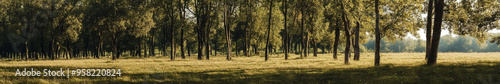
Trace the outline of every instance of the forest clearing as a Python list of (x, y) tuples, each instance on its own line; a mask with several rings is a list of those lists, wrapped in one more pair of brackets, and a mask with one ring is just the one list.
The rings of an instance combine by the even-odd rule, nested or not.
[[(381, 53), (381, 66), (373, 66), (373, 53), (361, 53), (360, 61), (352, 61), (348, 64), (344, 64), (343, 57), (336, 59), (332, 59), (332, 54), (320, 54), (316, 57), (311, 56), (301, 59), (297, 54), (290, 54), (290, 59), (286, 60), (283, 59), (284, 54), (271, 54), (268, 61), (264, 61), (264, 58), (260, 56), (237, 56), (229, 61), (222, 55), (214, 56), (209, 60), (197, 60), (195, 56), (190, 56), (185, 59), (170, 60), (168, 56), (159, 56), (139, 59), (130, 57), (113, 61), (108, 58), (94, 59), (79, 59), (75, 58), (68, 60), (46, 60), (24, 61), (10, 61), (2, 60), (0, 64), (0, 83), (103, 83), (482, 83), (481, 79), (489, 81), (488, 76), (492, 76), (492, 82), (499, 81), (500, 75), (500, 59), (499, 52), (494, 52), (490, 53), (439, 53), (437, 66), (429, 66), (425, 65), (425, 53)], [(57, 69), (61, 68), (80, 69), (90, 68), (97, 69), (107, 68), (122, 69), (122, 76), (112, 77), (82, 77), (72, 76), (68, 78), (64, 77), (14, 77), (15, 69), (21, 69), (23, 68), (46, 69)]]
[(168, 83), (209, 84), (284, 84), (326, 84), (330, 83), (379, 84), (411, 83), (424, 84), (500, 83), (500, 0), (0, 0), (0, 84), (39, 84), (79, 83), (88, 84)]

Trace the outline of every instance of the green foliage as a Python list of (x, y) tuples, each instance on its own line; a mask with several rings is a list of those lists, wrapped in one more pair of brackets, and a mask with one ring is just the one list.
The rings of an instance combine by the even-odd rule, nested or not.
[[(128, 24), (131, 29), (129, 30), (130, 34), (136, 37), (147, 35), (150, 30), (155, 27), (155, 23), (156, 24), (153, 18), (153, 13), (154, 9), (153, 8), (149, 8), (145, 7), (147, 5), (137, 5), (133, 7), (137, 9), (132, 10), (134, 11), (129, 11), (129, 15), (128, 17), (132, 18), (128, 21), (130, 21), (130, 24)], [(145, 4), (143, 3), (136, 3), (139, 4)]]
[(487, 33), (487, 31), (500, 27), (500, 23), (498, 22), (500, 19), (500, 1), (496, 0), (463, 0), (459, 2), (453, 1), (454, 0), (449, 0), (446, 5), (445, 8), (445, 12), (449, 12), (444, 15), (443, 23), (444, 23), (450, 26), (448, 27), (455, 32), (452, 32), (459, 35), (469, 35), (478, 39), (479, 42), (483, 42), (488, 38)]
[(380, 21), (380, 25), (381, 33), (382, 37), (388, 41), (393, 41), (397, 39), (400, 39), (404, 37), (409, 33), (415, 36), (417, 36), (417, 35), (416, 31), (423, 27), (421, 18), (417, 18), (420, 17), (420, 10), (423, 9), (423, 6), (415, 3), (424, 3), (424, 0), (383, 0), (379, 3), (381, 3)]

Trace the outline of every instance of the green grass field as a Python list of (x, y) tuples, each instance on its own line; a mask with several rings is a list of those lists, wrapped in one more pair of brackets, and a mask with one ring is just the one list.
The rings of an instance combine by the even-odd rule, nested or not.
[[(191, 56), (186, 59), (181, 59), (179, 56), (175, 61), (171, 61), (169, 57), (133, 58), (126, 58), (113, 61), (109, 59), (82, 59), (60, 60), (20, 61), (6, 61), (2, 60), (0, 63), (0, 83), (239, 83), (333, 83), (448, 83), (483, 83), (500, 82), (500, 53), (439, 53), (438, 61), (437, 65), (431, 66), (425, 66), (425, 53), (382, 53), (381, 66), (373, 67), (374, 58), (373, 53), (361, 53), (361, 61), (356, 61), (350, 60), (350, 64), (345, 65), (343, 55), (339, 55), (339, 59), (334, 60), (331, 54), (320, 54), (316, 57), (310, 56), (300, 60), (298, 55), (292, 54), (289, 60), (284, 60), (283, 54), (271, 55), (270, 60), (266, 61), (260, 56), (245, 57), (241, 56), (233, 57), (233, 60), (227, 61), (223, 55), (217, 56), (212, 56), (210, 60), (197, 60), (195, 56)], [(118, 77), (77, 77), (73, 76), (69, 78), (63, 77), (14, 77), (16, 69), (22, 69), (24, 68), (47, 69), (71, 68), (69, 69), (96, 68), (113, 68), (122, 70), (122, 76)]]

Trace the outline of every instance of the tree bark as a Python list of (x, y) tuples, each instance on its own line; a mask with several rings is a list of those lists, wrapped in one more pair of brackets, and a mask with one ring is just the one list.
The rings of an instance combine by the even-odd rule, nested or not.
[[(182, 59), (183, 59), (187, 58), (185, 56), (185, 51), (184, 46), (185, 48), (184, 37), (184, 30), (185, 26), (184, 24), (185, 24), (184, 22), (182, 26), (181, 29), (181, 37), (180, 41), (181, 40), (180, 44), (181, 50), (181, 55)], [(185, 16), (184, 18), (185, 14), (186, 2), (185, 0), (184, 3), (180, 2), (184, 0), (179, 0), (179, 5), (180, 3), (181, 7), (179, 7), (179, 11), (182, 13), (180, 15), (179, 13), (181, 21), (183, 22), (185, 21)]]
[(151, 41), (150, 44), (150, 54), (151, 56), (155, 56), (156, 55), (155, 52), (155, 30), (154, 28), (152, 32), (151, 30), (152, 34), (150, 40)]
[(143, 43), (142, 42), (142, 37), (143, 36), (139, 37), (137, 41), (139, 43), (137, 44), (138, 48), (136, 50), (139, 57), (142, 58), (143, 57), (142, 52)]
[(309, 53), (309, 36), (307, 35), (309, 35), (306, 31), (305, 39), (306, 37), (305, 41), (304, 45), (305, 44), (304, 50), (305, 49), (304, 53), (304, 57), (307, 57)]
[(355, 30), (355, 40), (353, 46), (354, 44), (354, 49), (355, 55), (354, 56), (354, 60), (359, 60), (360, 56), (359, 40), (360, 36), (359, 38), (360, 27), (361, 27), (359, 22), (355, 23), (357, 24), (357, 26)]
[(375, 66), (379, 66), (380, 64), (380, 42), (381, 38), (380, 36), (379, 21), (379, 17), (380, 19), (379, 12), (379, 8), (378, 10), (379, 4), (378, 5), (379, 1), (380, 0), (375, 0), (375, 6), (376, 20), (375, 25), (376, 23), (375, 32), (376, 39), (375, 50)]
[[(210, 33), (210, 27), (211, 26), (206, 26), (205, 35), (206, 39), (205, 37), (205, 44), (206, 42), (205, 46), (206, 48), (205, 49), (206, 55), (206, 59), (209, 60), (210, 58), (210, 49), (211, 51), (210, 46), (210, 35), (209, 37)], [(208, 24), (210, 25), (210, 23)]]
[(428, 58), (430, 54), (429, 53), (431, 48), (432, 36), (432, 15), (433, 5), (434, 1), (433, 0), (429, 0), (428, 5), (429, 3), (428, 8), (427, 13), (428, 11), (427, 18), (426, 33), (426, 52), (425, 59), (429, 59)]
[(231, 49), (232, 45), (231, 47), (230, 31), (230, 27), (229, 14), (229, 5), (227, 0), (225, 0), (225, 6), (226, 4), (224, 12), (225, 29), (226, 36), (227, 48), (227, 60), (231, 60)]
[(345, 57), (344, 63), (347, 64), (349, 64), (349, 60), (350, 48), (350, 40), (349, 27), (349, 23), (348, 23), (349, 21), (346, 14), (344, 13), (347, 11), (345, 11), (343, 3), (341, 1), (342, 6), (341, 4), (341, 8), (343, 11), (342, 15), (344, 24), (345, 33), (346, 41), (346, 45), (344, 53)]
[[(336, 27), (338, 28), (335, 28), (335, 38), (333, 50), (333, 58), (336, 59), (337, 59), (337, 53), (338, 49), (337, 51), (338, 47), (340, 38), (340, 28)], [(337, 20), (337, 24), (340, 24), (339, 20), (338, 22)]]
[(104, 50), (103, 52), (102, 48), (103, 50), (103, 36), (102, 38), (99, 32), (99, 38), (98, 51), (100, 53), (101, 53), (103, 54), (99, 54), (95, 56), (99, 59), (101, 56), (102, 55), (103, 55)]
[(314, 49), (313, 47), (314, 50), (312, 51), (314, 52), (313, 55), (314, 57), (318, 57), (317, 56), (318, 51), (316, 50), (318, 50), (317, 43), (315, 39), (312, 39)]
[[(201, 25), (198, 24), (197, 32), (198, 32), (197, 38), (198, 40), (198, 53), (197, 51), (198, 55), (198, 60), (201, 60), (203, 55), (202, 51), (203, 45), (202, 35), (203, 35), (201, 31), (201, 27), (202, 29)], [(199, 20), (198, 23), (200, 22)]]
[(142, 57), (147, 57), (148, 55), (148, 50), (147, 52), (148, 46), (148, 42), (146, 40), (147, 36), (143, 36), (142, 39), (139, 40), (144, 43), (142, 44), (144, 48), (144, 52), (143, 50), (144, 53), (144, 56)]
[(272, 22), (271, 24), (272, 14), (272, 12), (273, 0), (271, 0), (270, 3), (269, 9), (270, 7), (269, 12), (269, 17), (268, 30), (267, 37), (266, 46), (265, 57), (265, 61), (269, 60), (268, 59), (269, 49), (269, 42), (270, 34), (271, 26)]
[(184, 40), (184, 29), (181, 28), (181, 41), (180, 45), (181, 49), (181, 55), (182, 59), (185, 59), (186, 58), (185, 53), (185, 48), (184, 50), (185, 45)]
[(306, 52), (305, 51), (305, 46), (304, 31), (304, 10), (302, 6), (301, 9), (301, 54), (300, 58), (303, 58), (304, 57)]
[(284, 37), (284, 41), (285, 45), (284, 43), (285, 60), (289, 59), (288, 58), (289, 49), (287, 48), (289, 48), (288, 45), (289, 44), (288, 39), (287, 23), (287, 0), (285, 0), (283, 1), (284, 9), (284, 14), (283, 12), (284, 16), (284, 28), (285, 32), (284, 30), (285, 34)]
[(432, 41), (431, 48), (429, 54), (430, 54), (428, 59), (427, 61), (427, 65), (432, 65), (436, 64), (438, 52), (439, 43), (441, 31), (442, 19), (443, 16), (444, 0), (436, 0), (435, 15), (433, 31), (432, 37)]
[(244, 46), (243, 44), (244, 48), (243, 47), (244, 51), (245, 56), (249, 57), (249, 47), (250, 43), (249, 45), (250, 42), (248, 40), (249, 38), (248, 29), (250, 26), (250, 19), (252, 19), (252, 6), (250, 2), (250, 0), (246, 0), (246, 6), (249, 7), (250, 10), (248, 10), (246, 11), (247, 15), (246, 13), (247, 16), (244, 30), (244, 42), (243, 40)]
[[(173, 12), (174, 14), (173, 9), (170, 9), (170, 21), (171, 25), (170, 23), (171, 33), (171, 47), (170, 45), (171, 49), (171, 54), (170, 52), (171, 56), (171, 60), (175, 60), (175, 38), (174, 40), (175, 36), (174, 31), (175, 33), (174, 29), (175, 31), (174, 25), (174, 21), (173, 21), (174, 19)], [(173, 2), (172, 1), (170, 5), (173, 6)]]
[(117, 58), (118, 53), (117, 50), (117, 37), (115, 36), (113, 36), (113, 43), (112, 41), (113, 47), (113, 51), (112, 60), (116, 60)]

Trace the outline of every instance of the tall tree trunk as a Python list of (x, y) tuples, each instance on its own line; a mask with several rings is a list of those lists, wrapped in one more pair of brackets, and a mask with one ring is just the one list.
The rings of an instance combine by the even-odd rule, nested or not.
[(143, 57), (142, 52), (142, 45), (143, 47), (142, 39), (143, 37), (142, 36), (138, 38), (140, 40), (137, 40), (139, 44), (137, 46), (139, 47), (135, 50), (137, 50), (137, 54), (138, 54), (140, 59), (141, 58)]
[(171, 44), (170, 48), (171, 50), (171, 54), (170, 52), (171, 56), (171, 60), (175, 60), (175, 44), (174, 46), (175, 42), (174, 39), (175, 37), (174, 32), (173, 21), (171, 21), (171, 43), (169, 44)]
[(436, 0), (435, 13), (434, 25), (433, 29), (432, 40), (431, 49), (429, 54), (430, 54), (428, 59), (427, 62), (428, 65), (432, 65), (436, 64), (438, 52), (438, 47), (440, 38), (441, 30), (442, 21), (443, 13), (444, 4), (444, 0)]
[(168, 27), (165, 26), (163, 31), (164, 37), (164, 42), (163, 46), (164, 44), (163, 49), (163, 53), (164, 51), (163, 56), (168, 56), (167, 52), (169, 51), (167, 51), (168, 47), (168, 35), (169, 37), (167, 30), (168, 32)]
[(271, 24), (272, 14), (272, 12), (273, 0), (270, 0), (270, 4), (269, 9), (270, 7), (269, 12), (269, 17), (268, 30), (267, 37), (266, 46), (265, 57), (265, 61), (269, 60), (268, 59), (269, 49), (269, 44), (270, 46), (269, 42), (270, 34), (271, 26), (272, 22)]
[[(182, 59), (183, 59), (187, 58), (185, 56), (185, 51), (184, 46), (185, 48), (184, 38), (184, 34), (185, 22), (185, 17), (186, 11), (185, 13), (186, 4), (187, 2), (183, 0), (179, 0), (179, 5), (180, 3), (181, 7), (179, 7), (179, 9), (181, 13), (180, 15), (179, 13), (182, 22), (184, 22), (182, 25), (181, 30), (181, 37), (180, 41), (181, 40), (180, 44), (181, 50), (181, 55)], [(184, 1), (184, 3), (180, 2), (183, 1)]]
[[(335, 38), (333, 50), (333, 58), (336, 59), (337, 59), (337, 49), (339, 44), (340, 36), (340, 28), (336, 27), (338, 28), (335, 28)], [(339, 20), (338, 22), (337, 20), (337, 24), (340, 24)]]
[(284, 31), (285, 33), (284, 37), (284, 41), (285, 45), (284, 43), (285, 60), (289, 59), (288, 58), (288, 52), (289, 54), (288, 50), (289, 51), (288, 47), (289, 41), (288, 43), (288, 38), (287, 23), (287, 0), (284, 0), (282, 5), (284, 5), (284, 14), (283, 12), (284, 16)]
[(225, 6), (224, 14), (225, 28), (226, 37), (227, 47), (227, 60), (231, 60), (231, 50), (232, 46), (231, 46), (230, 31), (230, 24), (229, 15), (230, 17), (229, 10), (230, 12), (229, 7), (229, 5), (227, 0), (225, 0), (225, 4), (224, 2)]
[(248, 46), (247, 48), (248, 42), (247, 43), (248, 38), (248, 33), (247, 35), (248, 31), (247, 30), (248, 26), (249, 25), (245, 26), (244, 33), (243, 47), (244, 55), (248, 57), (249, 57)]
[(318, 50), (317, 43), (315, 39), (312, 39), (313, 45), (314, 49), (313, 47), (313, 53), (314, 51), (313, 55), (314, 57), (318, 57), (317, 56), (318, 51), (316, 50)]
[(342, 2), (340, 3), (342, 4), (341, 7), (342, 11), (343, 9), (342, 13), (343, 11), (342, 15), (344, 24), (345, 34), (346, 40), (345, 53), (344, 51), (345, 58), (344, 62), (345, 64), (349, 64), (349, 60), (350, 48), (350, 42), (351, 44), (350, 40), (349, 27), (349, 21), (345, 12), (346, 12), (344, 8), (344, 6)]
[(432, 12), (434, 7), (433, 6), (434, 1), (433, 0), (429, 0), (428, 5), (429, 3), (428, 8), (427, 13), (428, 11), (427, 17), (426, 32), (426, 52), (425, 59), (429, 59), (428, 58), (430, 54), (429, 53), (431, 48), (432, 36)]
[(150, 40), (151, 41), (150, 44), (150, 55), (152, 56), (156, 56), (155, 51), (155, 30), (157, 29), (153, 29), (153, 31), (151, 31), (152, 33)]
[(359, 22), (355, 23), (357, 24), (357, 26), (355, 30), (355, 40), (353, 46), (354, 44), (354, 49), (355, 55), (354, 56), (354, 60), (359, 60), (360, 56), (359, 40), (360, 36), (359, 37), (360, 27), (361, 27)]
[(55, 58), (55, 52), (54, 54), (55, 50), (55, 46), (54, 48), (55, 44), (55, 40), (53, 35), (51, 39), (53, 40), (51, 40), (50, 49), (49, 53), (51, 54), (49, 54), (52, 60), (56, 59)]
[(184, 50), (185, 45), (184, 38), (184, 30), (185, 29), (181, 28), (181, 41), (180, 45), (181, 49), (181, 55), (182, 59), (185, 59), (186, 58), (185, 53), (185, 48)]
[(143, 46), (144, 44), (143, 48), (144, 46), (144, 57), (147, 57), (148, 55), (147, 49), (148, 43), (146, 40), (147, 36), (143, 36), (142, 38), (144, 39), (141, 39), (141, 42), (144, 41)]
[(375, 50), (375, 66), (379, 66), (380, 62), (380, 41), (381, 39), (379, 25), (379, 17), (380, 19), (379, 12), (379, 7), (378, 9), (379, 5), (379, 0), (375, 0), (375, 6), (376, 20), (375, 25), (376, 23), (375, 32), (376, 39)]
[(304, 53), (304, 57), (307, 57), (309, 53), (309, 35), (306, 31), (305, 39), (306, 37), (305, 41), (304, 45), (305, 44), (304, 50), (305, 49)]
[[(251, 50), (250, 52), (251, 47), (251, 43), (250, 38), (248, 38), (247, 43), (249, 43), (245, 46), (247, 46), (248, 54), (247, 58), (248, 57), (250, 57), (251, 53), (250, 54)], [(251, 33), (247, 33), (248, 36), (250, 36)], [(249, 31), (250, 31), (250, 30), (249, 29)]]
[(245, 56), (249, 57), (249, 49), (248, 44), (249, 46), (248, 37), (248, 29), (250, 26), (250, 19), (252, 18), (251, 15), (252, 14), (250, 0), (246, 0), (246, 6), (250, 8), (250, 10), (247, 10), (246, 13), (247, 13), (246, 16), (247, 16), (245, 25), (244, 30), (244, 40), (243, 42), (244, 46), (243, 44), (244, 48), (243, 46)]
[(302, 57), (304, 56), (306, 52), (305, 51), (305, 44), (304, 39), (305, 41), (304, 36), (304, 10), (302, 6), (301, 8), (301, 53), (300, 58), (304, 58)]
[(205, 49), (206, 53), (206, 59), (209, 60), (210, 56), (210, 49), (211, 51), (210, 46), (210, 35), (209, 37), (210, 33), (210, 24), (209, 22), (209, 26), (206, 26), (205, 37), (206, 37), (205, 40), (206, 44), (205, 45), (206, 49), (205, 47), (206, 51)]
[(344, 53), (345, 57), (344, 63), (347, 64), (349, 63), (350, 51), (350, 42), (351, 44), (350, 40), (350, 36), (349, 31), (350, 33), (349, 28), (349, 24), (346, 16), (344, 14), (344, 25), (345, 29), (346, 41), (346, 45)]
[[(201, 25), (198, 25), (197, 31), (198, 33), (197, 37), (198, 41), (198, 53), (197, 51), (198, 55), (198, 60), (201, 60), (203, 55), (202, 51), (203, 45), (202, 35), (203, 35), (201, 31), (202, 28)], [(199, 20), (198, 22), (200, 22)]]
[[(148, 46), (148, 42), (146, 42), (146, 38), (149, 38), (145, 36), (142, 36), (140, 40), (144, 48), (144, 56), (142, 57), (147, 57), (148, 55), (148, 50), (147, 52)], [(142, 49), (141, 48), (141, 50), (142, 50)]]
[(113, 37), (112, 45), (113, 43), (112, 47), (113, 45), (113, 51), (112, 60), (116, 60), (117, 58), (118, 53), (117, 50), (117, 38), (118, 37), (114, 36)]
[[(171, 60), (175, 60), (175, 36), (174, 31), (175, 33), (174, 20), (174, 9), (170, 9), (170, 21), (171, 35), (171, 47), (170, 45), (171, 49), (171, 54), (170, 52), (171, 56)], [(171, 7), (173, 7), (173, 2), (170, 3)]]

